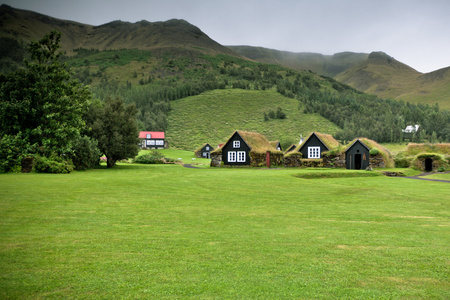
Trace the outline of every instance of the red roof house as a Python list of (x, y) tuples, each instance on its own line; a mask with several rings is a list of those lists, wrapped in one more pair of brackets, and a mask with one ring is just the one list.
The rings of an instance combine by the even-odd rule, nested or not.
[(161, 149), (165, 148), (166, 143), (165, 142), (165, 133), (163, 132), (143, 131), (142, 130), (139, 134), (139, 138), (141, 139), (141, 148), (157, 149)]

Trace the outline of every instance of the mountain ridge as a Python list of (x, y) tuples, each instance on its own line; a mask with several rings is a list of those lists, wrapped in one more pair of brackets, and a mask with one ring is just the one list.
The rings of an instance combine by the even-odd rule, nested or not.
[(176, 51), (183, 55), (201, 54), (214, 55), (223, 54), (263, 63), (274, 64), (298, 70), (310, 70), (318, 74), (333, 78), (363, 92), (374, 94), (380, 97), (406, 101), (416, 103), (439, 104), (441, 108), (450, 109), (450, 78), (447, 67), (425, 74), (419, 72), (382, 52), (363, 53), (343, 52), (327, 55), (305, 52), (298, 53), (250, 46), (223, 46), (212, 39), (197, 27), (184, 20), (175, 19), (157, 22), (140, 21), (133, 23), (118, 20), (95, 26), (55, 18), (27, 10), (16, 9), (3, 3), (0, 7), (0, 38), (16, 38), (23, 44), (38, 40), (54, 28), (62, 33), (61, 48), (69, 56), (75, 54), (74, 50), (80, 48), (104, 50), (131, 49), (140, 49), (152, 51)]
[(13, 37), (27, 43), (38, 40), (53, 29), (62, 32), (61, 47), (68, 55), (72, 54), (74, 49), (80, 48), (104, 50), (119, 49), (131, 49), (150, 50), (158, 48), (177, 47), (194, 48), (198, 51), (210, 54), (223, 54), (239, 56), (227, 47), (221, 45), (210, 38), (197, 27), (184, 20), (176, 19), (157, 22), (149, 22), (144, 20), (133, 23), (117, 20), (97, 26), (84, 24), (73, 21), (62, 20), (27, 10), (16, 9), (6, 5), (0, 5), (0, 37)]

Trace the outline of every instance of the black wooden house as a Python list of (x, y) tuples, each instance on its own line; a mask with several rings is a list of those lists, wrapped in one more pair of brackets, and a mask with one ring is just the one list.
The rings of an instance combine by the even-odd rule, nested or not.
[(283, 152), (276, 149), (276, 145), (271, 143), (261, 134), (253, 132), (239, 131), (235, 131), (227, 141), (220, 147), (211, 152), (211, 166), (218, 166), (222, 165), (235, 166), (257, 166), (280, 165), (283, 157)]
[(346, 168), (349, 169), (363, 170), (367, 168), (370, 164), (370, 158), (369, 154), (370, 148), (366, 145), (359, 139), (357, 139), (345, 150)]
[(250, 165), (250, 152), (252, 148), (250, 147), (238, 131), (236, 131), (228, 141), (223, 145), (222, 150), (222, 160), (225, 165)]
[(303, 143), (299, 145), (298, 152), (301, 152), (304, 159), (322, 159), (322, 152), (328, 151), (338, 146), (338, 142), (333, 138), (329, 135), (313, 132), (309, 136)]
[(212, 146), (208, 143), (204, 143), (203, 145), (196, 150), (195, 151), (195, 155), (199, 158), (205, 158), (209, 159), (210, 157), (210, 152), (214, 150)]

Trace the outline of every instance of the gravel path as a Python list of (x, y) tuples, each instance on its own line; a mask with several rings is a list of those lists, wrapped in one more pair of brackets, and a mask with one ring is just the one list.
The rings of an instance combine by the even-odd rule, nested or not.
[[(424, 176), (432, 175), (437, 173), (422, 173), (422, 174), (414, 176), (404, 177), (402, 178), (416, 179), (421, 180), (432, 181), (439, 182), (450, 183), (450, 181), (448, 180), (434, 179), (428, 178), (424, 178)], [(446, 172), (444, 173), (448, 173), (450, 172)]]

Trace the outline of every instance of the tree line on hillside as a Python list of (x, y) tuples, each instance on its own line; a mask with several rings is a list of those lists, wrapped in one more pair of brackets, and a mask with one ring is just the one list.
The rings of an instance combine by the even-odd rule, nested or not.
[[(143, 86), (122, 86), (118, 84), (98, 86), (94, 90), (97, 95), (115, 94), (125, 98), (128, 103), (135, 103), (139, 111), (138, 116), (138, 121), (142, 130), (165, 130), (167, 126), (167, 116), (170, 111), (170, 101), (199, 94), (208, 90), (231, 88), (263, 90), (274, 88), (282, 95), (299, 100), (299, 107), (306, 113), (317, 113), (331, 121), (342, 129), (335, 136), (341, 140), (351, 140), (356, 137), (362, 136), (382, 142), (399, 142), (407, 138), (417, 142), (428, 140), (433, 136), (440, 141), (450, 141), (450, 112), (445, 110), (441, 111), (437, 105), (413, 104), (387, 99), (382, 99), (375, 96), (362, 93), (329, 77), (316, 75), (310, 72), (300, 72), (273, 65), (259, 64), (224, 55), (219, 55), (214, 57), (202, 56), (209, 63), (209, 67), (198, 70), (196, 78), (185, 78), (179, 76), (164, 78)], [(412, 137), (405, 135), (402, 131), (406, 126), (420, 124), (420, 132)]]

